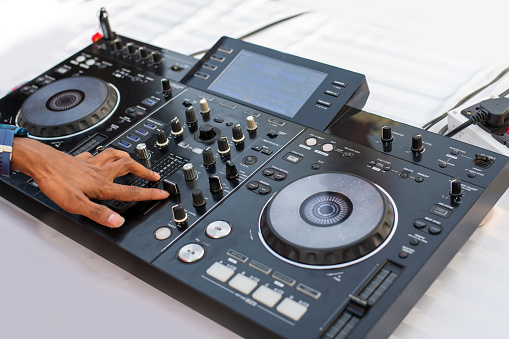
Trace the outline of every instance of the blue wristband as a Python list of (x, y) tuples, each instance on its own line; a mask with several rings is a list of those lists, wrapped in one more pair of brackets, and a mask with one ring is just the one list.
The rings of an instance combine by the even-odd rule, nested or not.
[(10, 176), (10, 166), (12, 151), (12, 147), (15, 134), (15, 130), (0, 129), (0, 176), (6, 177)]

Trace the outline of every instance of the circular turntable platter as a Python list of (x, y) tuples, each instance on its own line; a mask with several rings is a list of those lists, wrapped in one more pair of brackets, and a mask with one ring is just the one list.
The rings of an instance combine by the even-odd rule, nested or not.
[(119, 98), (118, 92), (114, 86), (94, 77), (80, 76), (56, 81), (42, 88), (27, 98), (20, 110), (17, 117), (18, 125), (27, 129), (30, 135), (37, 138), (59, 138), (72, 136), (87, 130), (103, 121), (114, 112), (118, 104)]
[(369, 256), (380, 249), (387, 243), (396, 227), (397, 216), (389, 195), (370, 181), (355, 175), (344, 173), (323, 173), (305, 177), (291, 183), (276, 194), (263, 210), (260, 219), (261, 236), (267, 246), (278, 255), (299, 265), (333, 266), (338, 265), (343, 266)]

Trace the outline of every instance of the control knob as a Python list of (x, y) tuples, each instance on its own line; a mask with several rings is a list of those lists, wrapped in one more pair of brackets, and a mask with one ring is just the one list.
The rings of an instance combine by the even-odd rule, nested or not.
[(197, 178), (196, 173), (192, 164), (193, 163), (185, 163), (187, 164), (183, 165), (183, 169), (184, 177), (186, 181), (192, 181), (196, 179)]
[(153, 51), (150, 55), (151, 62), (154, 64), (161, 64), (162, 62), (162, 57), (161, 53), (157, 51)]
[(127, 43), (126, 46), (126, 50), (128, 54), (132, 56), (133, 55), (135, 55), (136, 51), (136, 45), (135, 45), (132, 43)]
[(207, 167), (210, 166), (214, 165), (216, 163), (216, 159), (215, 158), (212, 150), (211, 147), (207, 147), (202, 153), (203, 159), (203, 165)]
[(175, 118), (171, 120), (171, 132), (175, 138), (183, 134), (183, 129), (177, 117), (175, 117)]
[(221, 181), (219, 177), (219, 176), (214, 175), (210, 175), (209, 178), (209, 183), (210, 191), (213, 193), (219, 193), (223, 190)]
[(424, 149), (422, 141), (422, 135), (420, 134), (416, 134), (412, 136), (412, 144), (411, 149), (412, 151), (417, 153), (421, 153)]
[(235, 144), (239, 144), (243, 143), (245, 138), (240, 124), (236, 124), (232, 129), (232, 133), (233, 135), (232, 140)]
[(227, 137), (223, 136), (219, 139), (218, 140), (218, 152), (221, 156), (225, 156), (229, 154), (230, 152), (230, 147), (228, 142)]
[(203, 114), (207, 114), (211, 111), (210, 110), (207, 100), (204, 98), (202, 98), (199, 103), (200, 105), (200, 113)]
[(464, 194), (461, 186), (461, 179), (458, 178), (454, 178), (450, 183), (450, 187), (449, 194), (453, 197), (459, 197)]
[(253, 116), (249, 115), (246, 119), (247, 125), (247, 130), (251, 132), (251, 131), (255, 131), (257, 129), (257, 125), (255, 121), (254, 120)]
[(146, 160), (150, 158), (150, 153), (149, 153), (145, 143), (141, 143), (136, 146), (137, 153), (140, 160)]
[(197, 207), (201, 207), (205, 205), (206, 203), (206, 201), (202, 191), (199, 189), (197, 188), (192, 191), (192, 196), (193, 206)]
[(121, 39), (118, 38), (114, 40), (114, 49), (116, 52), (120, 52), (122, 51), (124, 47), (123, 43)]
[(193, 106), (190, 106), (185, 110), (186, 122), (189, 126), (190, 125), (196, 124), (198, 120), (195, 113)]
[(228, 160), (227, 162), (226, 160), (226, 178), (229, 180), (233, 180), (239, 177), (239, 175), (238, 170), (237, 170), (235, 165), (232, 161)]
[(165, 97), (171, 97), (172, 95), (172, 89), (170, 81), (166, 78), (162, 78), (161, 81), (162, 92)]
[(179, 204), (172, 206), (172, 209), (173, 219), (178, 227), (182, 227), (186, 225), (187, 224), (188, 216), (183, 206)]
[(167, 146), (169, 142), (169, 141), (166, 134), (164, 130), (161, 130), (159, 129), (158, 128), (156, 138), (157, 136), (156, 144), (157, 146), (162, 147)]
[(392, 142), (393, 140), (392, 131), (390, 126), (386, 125), (382, 127), (382, 134), (381, 138), (382, 142)]
[(138, 48), (137, 54), (140, 59), (143, 60), (147, 59), (149, 57), (149, 53), (147, 49), (143, 46)]

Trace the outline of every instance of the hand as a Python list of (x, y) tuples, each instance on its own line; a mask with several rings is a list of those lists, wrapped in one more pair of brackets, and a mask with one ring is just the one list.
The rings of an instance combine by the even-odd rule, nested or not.
[(103, 225), (110, 227), (119, 227), (125, 222), (124, 218), (103, 205), (92, 202), (90, 199), (130, 201), (160, 200), (167, 198), (169, 194), (165, 190), (142, 188), (112, 183), (114, 179), (129, 173), (150, 181), (156, 181), (160, 179), (159, 175), (133, 160), (128, 153), (109, 148), (95, 156), (87, 152), (78, 155), (74, 157), (30, 138), (14, 138), (11, 167), (32, 177), (38, 185), (42, 192), (67, 212), (85, 216)]

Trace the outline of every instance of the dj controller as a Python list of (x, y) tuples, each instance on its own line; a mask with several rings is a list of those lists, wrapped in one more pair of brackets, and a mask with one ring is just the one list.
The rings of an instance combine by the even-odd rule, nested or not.
[(161, 174), (161, 182), (151, 182), (128, 175), (115, 179), (120, 184), (163, 188), (171, 194), (165, 201), (125, 202), (116, 200), (99, 202), (125, 216), (125, 224), (116, 230), (105, 227), (85, 218), (65, 212), (45, 196), (31, 178), (17, 171), (0, 182), (0, 194), (47, 224), (212, 319), (246, 337), (331, 338), (373, 338), (388, 337), (493, 207), (509, 185), (508, 157), (362, 111), (369, 93), (364, 75), (226, 37), (221, 38), (200, 60), (125, 37), (111, 31), (105, 11), (100, 13), (103, 37), (64, 61), (0, 99), (0, 122), (26, 127), (31, 137), (74, 156), (84, 151), (96, 154), (109, 147), (128, 152), (134, 160)]

